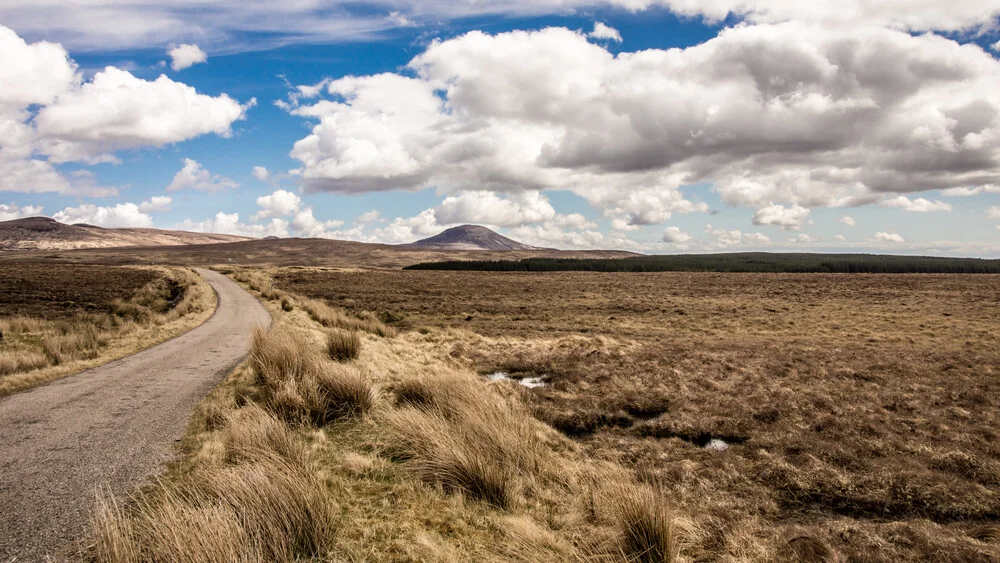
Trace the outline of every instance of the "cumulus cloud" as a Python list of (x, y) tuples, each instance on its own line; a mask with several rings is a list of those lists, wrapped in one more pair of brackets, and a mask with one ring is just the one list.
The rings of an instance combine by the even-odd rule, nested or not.
[(0, 204), (0, 221), (9, 221), (22, 218), (36, 216), (40, 215), (43, 210), (43, 206), (19, 206), (13, 203), (8, 204)]
[(170, 184), (166, 187), (166, 191), (170, 192), (188, 189), (211, 192), (216, 192), (239, 187), (238, 183), (219, 175), (214, 175), (195, 160), (184, 157), (182, 169), (176, 173)]
[(845, 236), (841, 234), (838, 234), (834, 236), (834, 239), (838, 241), (845, 242), (848, 240)]
[(951, 211), (953, 207), (949, 204), (941, 201), (931, 201), (924, 198), (919, 198), (912, 200), (905, 196), (900, 195), (893, 198), (886, 199), (882, 203), (883, 206), (900, 208), (910, 212), (922, 212)]
[(679, 228), (675, 226), (670, 226), (665, 231), (662, 237), (662, 241), (673, 244), (683, 244), (688, 242), (692, 239), (691, 235), (683, 231)]
[(545, 196), (536, 191), (518, 193), (504, 199), (491, 191), (472, 191), (448, 197), (433, 210), (435, 218), (439, 224), (451, 224), (470, 223), (504, 227), (509, 227), (552, 220), (556, 215), (555, 210)]
[(60, 222), (68, 224), (76, 224), (81, 223), (110, 228), (153, 228), (153, 220), (151, 216), (141, 211), (135, 203), (120, 203), (113, 206), (97, 206), (93, 204), (83, 204), (78, 207), (68, 207), (54, 214), (52, 218)]
[(593, 30), (588, 35), (589, 38), (600, 40), (605, 40), (618, 42), (622, 42), (623, 38), (618, 30), (609, 26), (602, 22), (595, 22)]
[(175, 228), (186, 231), (228, 234), (257, 238), (269, 236), (288, 237), (288, 221), (280, 218), (274, 218), (263, 224), (249, 224), (241, 222), (238, 213), (230, 213), (219, 212), (213, 217), (204, 221), (193, 221), (189, 219), (177, 224)]
[(900, 235), (896, 233), (878, 232), (874, 235), (873, 241), (877, 242), (898, 243), (904, 243), (905, 239)]
[[(296, 143), (290, 155), (302, 163), (297, 171), (307, 191), (356, 192), (437, 187), (453, 193), (469, 190), (509, 194), (567, 188), (609, 216), (615, 229), (628, 230), (665, 221), (676, 212), (707, 211), (707, 206), (687, 199), (681, 186), (710, 182), (725, 203), (769, 210), (757, 219), (792, 230), (808, 208), (873, 204), (897, 195), (930, 190), (1000, 184), (1000, 103), (992, 93), (1000, 76), (1000, 62), (977, 47), (932, 34), (917, 35), (873, 26), (822, 26), (802, 21), (729, 27), (707, 42), (689, 48), (613, 54), (581, 33), (559, 28), (489, 35), (478, 31), (433, 43), (409, 63), (407, 72), (342, 78), (325, 83), (319, 88), (329, 99), (292, 99), (287, 106), (293, 114), (315, 121), (312, 133)], [(776, 12), (795, 13), (790, 3)]]
[(148, 213), (168, 211), (171, 209), (172, 198), (165, 196), (155, 196), (148, 200), (143, 202), (138, 205), (138, 210), (143, 213)]
[(800, 206), (795, 205), (787, 208), (780, 205), (773, 204), (760, 209), (753, 215), (752, 219), (753, 225), (771, 225), (778, 226), (783, 230), (791, 230), (796, 231), (800, 229), (802, 224), (810, 214), (810, 210)]
[(1000, 193), (1000, 184), (989, 184), (975, 187), (965, 187), (951, 188), (941, 191), (942, 195), (953, 197), (966, 197), (973, 196), (985, 193)]
[(277, 190), (269, 195), (257, 198), (256, 203), (261, 209), (258, 213), (252, 216), (253, 220), (270, 217), (280, 217), (293, 215), (299, 211), (302, 205), (302, 200), (297, 194), (284, 190)]
[(987, 216), (991, 219), (1000, 219), (1000, 206), (992, 206), (986, 210)]
[(856, 225), (856, 221), (853, 217), (849, 216), (842, 216), (839, 220), (839, 222), (852, 227)]
[(0, 97), (0, 191), (47, 192), (87, 196), (108, 196), (117, 192), (114, 188), (98, 186), (92, 177), (67, 177), (52, 165), (74, 161), (89, 163), (118, 161), (115, 151), (168, 145), (210, 133), (228, 137), (233, 122), (242, 119), (253, 101), (242, 105), (224, 94), (216, 97), (200, 94), (193, 88), (162, 76), (153, 81), (142, 80), (121, 69), (110, 67), (98, 72), (87, 82), (78, 71), (77, 66), (61, 45), (42, 41), (29, 44), (8, 28), (0, 26)]
[(194, 65), (207, 62), (207, 54), (195, 44), (180, 44), (169, 49), (167, 53), (171, 60), (171, 67), (175, 72), (189, 68)]
[(714, 228), (709, 223), (705, 230), (709, 237), (708, 245), (715, 248), (724, 249), (745, 245), (762, 245), (770, 242), (772, 240), (767, 236), (760, 233), (744, 233), (739, 230), (728, 230), (721, 228)]
[(59, 96), (56, 102), (41, 109), (34, 120), (41, 143), (41, 151), (54, 162), (80, 161), (93, 162), (114, 160), (110, 153), (119, 150), (143, 147), (160, 147), (211, 133), (228, 138), (233, 122), (244, 119), (246, 110), (256, 104), (255, 99), (242, 105), (225, 94), (215, 97), (197, 93), (193, 87), (174, 81), (163, 75), (153, 81), (146, 81), (113, 66), (94, 75), (92, 80)]
[(356, 225), (367, 225), (381, 220), (381, 212), (377, 210), (371, 210), (360, 215), (352, 222)]
[(230, 232), (244, 233), (248, 236), (266, 236), (270, 234), (277, 236), (295, 236), (311, 238), (336, 238), (344, 233), (335, 230), (344, 225), (344, 221), (334, 220), (323, 221), (316, 218), (312, 207), (306, 206), (300, 196), (287, 190), (279, 189), (268, 195), (259, 197), (256, 202), (260, 210), (249, 218), (255, 222), (270, 218), (270, 222), (263, 225), (253, 223), (245, 224), (233, 219), (233, 215), (222, 213), (213, 220), (194, 224), (202, 229), (217, 228), (225, 228)]
[(465, 2), (442, 0), (370, 0), (361, 11), (349, 0), (313, 0), (306, 2), (250, 3), (233, 0), (175, 2), (164, 0), (122, 0), (97, 4), (63, 0), (45, 2), (0, 4), (0, 21), (31, 35), (50, 34), (72, 46), (89, 50), (139, 48), (162, 45), (179, 40), (210, 40), (233, 50), (257, 48), (297, 42), (312, 43), (376, 38), (391, 29), (416, 25), (428, 26), (462, 18), (493, 16), (533, 16), (564, 13), (571, 10), (613, 7), (635, 11), (663, 7), (679, 15), (719, 22), (730, 16), (752, 22), (806, 21), (823, 25), (869, 25), (916, 31), (938, 30), (947, 31), (989, 29), (1000, 11), (995, 3), (981, 0), (957, 0), (944, 4), (935, 0), (911, 0), (904, 3), (863, 0), (819, 0), (808, 2), (789, 0), (713, 0), (694, 2), (687, 0), (480, 0)]
[(270, 173), (266, 167), (262, 166), (254, 166), (252, 170), (252, 175), (257, 179), (261, 181), (267, 181), (270, 177)]

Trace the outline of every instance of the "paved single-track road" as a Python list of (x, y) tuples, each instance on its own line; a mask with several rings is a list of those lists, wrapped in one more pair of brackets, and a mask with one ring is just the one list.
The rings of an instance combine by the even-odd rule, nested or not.
[(181, 438), (194, 407), (247, 353), (251, 328), (271, 323), (269, 314), (256, 300), (228, 278), (216, 272), (198, 270), (219, 296), (217, 311), (208, 321), (186, 334), (136, 354), (29, 391), (0, 399), (0, 563), (62, 559), (70, 554), (76, 540), (82, 536), (95, 506), (96, 491), (106, 487), (118, 495), (126, 494), (154, 474), (172, 457), (175, 442)]

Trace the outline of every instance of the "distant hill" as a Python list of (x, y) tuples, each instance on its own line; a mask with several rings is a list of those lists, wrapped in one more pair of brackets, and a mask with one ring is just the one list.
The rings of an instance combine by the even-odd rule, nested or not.
[(448, 229), (435, 236), (417, 241), (408, 246), (430, 249), (457, 250), (523, 251), (545, 250), (549, 249), (527, 245), (501, 235), (485, 227), (473, 225), (463, 225)]
[(223, 243), (250, 240), (245, 237), (226, 235), (141, 228), (105, 228), (84, 224), (68, 225), (47, 217), (34, 217), (0, 222), (0, 251), (35, 250), (64, 250), (93, 248), (146, 247)]

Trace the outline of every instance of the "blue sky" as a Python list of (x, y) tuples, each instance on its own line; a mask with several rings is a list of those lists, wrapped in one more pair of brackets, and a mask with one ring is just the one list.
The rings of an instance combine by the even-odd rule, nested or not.
[(313, 1), (268, 8), (195, 0), (178, 8), (172, 3), (13, 3), (0, 9), (0, 95), (0, 219), (41, 214), (72, 222), (227, 232), (252, 236), (312, 236), (395, 243), (412, 241), (459, 223), (483, 223), (525, 242), (563, 248), (619, 248), (657, 253), (769, 250), (879, 252), (1000, 257), (1000, 62), (999, 3), (954, 1), (945, 13), (932, 2), (913, 0), (908, 10), (888, 10), (867, 3), (705, 2), (695, 7), (679, 0), (565, 2), (468, 2), (459, 14), (447, 3)]

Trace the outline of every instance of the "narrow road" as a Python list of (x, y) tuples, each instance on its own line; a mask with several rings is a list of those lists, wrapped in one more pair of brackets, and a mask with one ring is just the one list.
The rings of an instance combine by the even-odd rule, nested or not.
[(213, 271), (198, 270), (220, 297), (216, 313), (200, 327), (153, 348), (30, 391), (0, 399), (0, 563), (45, 560), (47, 556), (62, 559), (82, 534), (95, 506), (95, 491), (106, 486), (118, 495), (125, 494), (151, 476), (172, 456), (174, 442), (181, 438), (194, 406), (246, 355), (252, 326), (270, 324), (269, 313), (250, 295), (226, 277)]

